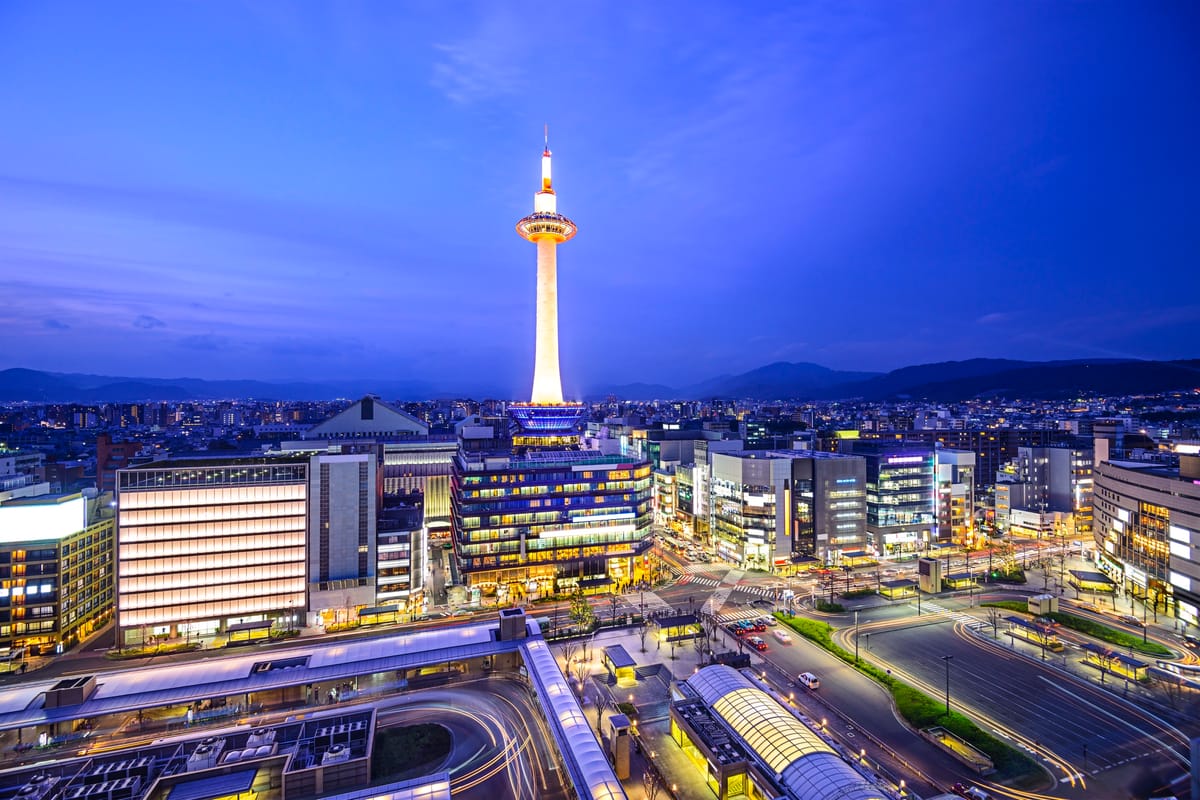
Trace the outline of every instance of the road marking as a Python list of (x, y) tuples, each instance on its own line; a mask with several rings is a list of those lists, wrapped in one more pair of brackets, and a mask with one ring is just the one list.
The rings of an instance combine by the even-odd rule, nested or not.
[(1158, 736), (1142, 729), (1120, 716), (1106, 710), (1059, 685), (1053, 680), (1043, 675), (1038, 675), (1039, 679), (1048, 683), (1052, 687), (1091, 707), (1091, 708), (1143, 735), (1147, 735), (1163, 749), (1175, 752), (1174, 747), (1164, 743)]

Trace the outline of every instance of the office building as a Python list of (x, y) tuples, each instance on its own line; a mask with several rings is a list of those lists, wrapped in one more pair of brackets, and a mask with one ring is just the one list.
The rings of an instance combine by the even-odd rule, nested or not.
[(422, 608), (425, 595), (425, 569), (428, 544), (423, 524), (422, 495), (418, 492), (394, 494), (385, 494), (378, 519), (377, 538), (376, 599), (377, 606), (394, 606), (404, 612), (412, 613)]
[(838, 563), (843, 553), (853, 553), (865, 548), (865, 461), (859, 457), (805, 451), (746, 451), (712, 454), (712, 472), (710, 482), (710, 529), (718, 557), (748, 568), (786, 572), (798, 559)]
[(935, 451), (937, 491), (937, 514), (939, 538), (956, 544), (970, 546), (983, 543), (976, 541), (975, 517), (976, 507), (975, 452), (939, 448)]
[(268, 624), (294, 616), (310, 624), (326, 624), (351, 617), (355, 608), (375, 605), (377, 458), (373, 449), (359, 453), (297, 453), (272, 457), (171, 460), (154, 462), (118, 472), (117, 572), (116, 608), (119, 644), (140, 644), (152, 636), (175, 637), (210, 636), (228, 631), (231, 625)]
[(0, 659), (9, 662), (24, 656), (59, 652), (78, 643), (111, 618), (113, 611), (113, 547), (114, 521), (110, 494), (99, 495), (89, 488), (86, 494), (42, 494), (0, 501)]
[(1144, 462), (1123, 461), (1109, 456), (1109, 440), (1097, 438), (1095, 452), (1094, 530), (1096, 564), (1126, 591), (1150, 604), (1160, 613), (1173, 614), (1189, 626), (1200, 626), (1200, 456), (1180, 455), (1178, 468)]
[(893, 556), (918, 552), (926, 549), (936, 542), (948, 541), (949, 536), (941, 537), (938, 530), (936, 508), (935, 456), (933, 447), (884, 441), (844, 440), (839, 443), (839, 451), (862, 456), (865, 460), (867, 521), (866, 526), (868, 546), (880, 555)]
[(1066, 445), (1048, 447), (1019, 447), (1016, 459), (1006, 465), (996, 476), (996, 504), (995, 523), (1001, 534), (1009, 532), (1042, 538), (1055, 534), (1063, 524), (1070, 526), (1072, 535), (1087, 535), (1092, 529), (1092, 448)]

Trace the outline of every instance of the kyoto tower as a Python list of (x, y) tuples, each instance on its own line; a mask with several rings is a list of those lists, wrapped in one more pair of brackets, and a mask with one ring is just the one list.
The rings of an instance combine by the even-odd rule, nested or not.
[(548, 146), (548, 129), (547, 125), (546, 142), (541, 161), (542, 187), (534, 196), (534, 212), (520, 220), (516, 226), (517, 233), (537, 246), (536, 317), (536, 339), (535, 364), (531, 403), (537, 405), (562, 405), (563, 401), (559, 365), (558, 333), (557, 274), (556, 250), (558, 245), (572, 238), (578, 227), (569, 219), (557, 212), (555, 192), (552, 187), (551, 170), (551, 152)]

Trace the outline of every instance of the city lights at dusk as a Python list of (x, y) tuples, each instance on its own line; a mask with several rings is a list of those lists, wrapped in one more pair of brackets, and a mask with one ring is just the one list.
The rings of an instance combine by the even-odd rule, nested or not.
[(937, 2), (744, 4), (287, 3), (11, 3), (0, 9), (0, 281), (0, 800), (1200, 800), (1200, 366), (1194, 201), (1200, 121), (1195, 10), (1183, 4)]

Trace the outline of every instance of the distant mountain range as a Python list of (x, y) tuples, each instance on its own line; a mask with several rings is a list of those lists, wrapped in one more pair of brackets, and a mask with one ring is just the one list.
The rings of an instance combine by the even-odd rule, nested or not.
[[(737, 375), (723, 375), (685, 387), (638, 383), (602, 388), (588, 393), (589, 401), (612, 396), (627, 400), (663, 400), (680, 399), (825, 400), (859, 398), (866, 400), (921, 399), (946, 402), (986, 397), (1052, 399), (1098, 394), (1112, 396), (1200, 388), (1200, 359), (1168, 361), (1092, 360), (1037, 362), (1000, 359), (975, 359), (906, 367), (886, 373), (836, 371), (816, 364), (779, 362)], [(248, 380), (155, 379), (55, 373), (17, 368), (0, 371), (0, 402), (138, 402), (250, 398), (280, 400), (322, 400), (360, 397), (368, 393), (391, 399), (415, 400), (459, 396), (500, 396), (476, 386), (475, 391), (448, 392), (429, 382), (382, 380), (303, 382), (272, 382)]]
[(1200, 387), (1200, 359), (1170, 361), (1088, 360), (1037, 362), (1001, 359), (974, 359), (905, 367), (884, 374), (835, 371), (815, 364), (778, 362), (740, 375), (721, 377), (680, 389), (641, 384), (613, 387), (609, 393), (630, 400), (669, 399), (744, 398), (758, 400), (827, 400), (860, 398), (865, 400), (920, 399), (945, 402), (987, 397), (1049, 399), (1077, 397), (1083, 395), (1129, 395)]

